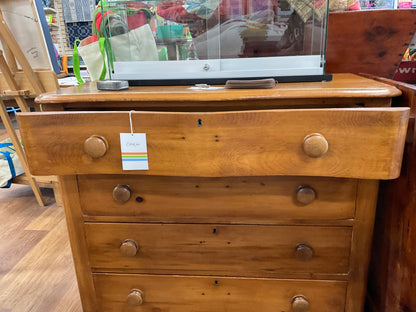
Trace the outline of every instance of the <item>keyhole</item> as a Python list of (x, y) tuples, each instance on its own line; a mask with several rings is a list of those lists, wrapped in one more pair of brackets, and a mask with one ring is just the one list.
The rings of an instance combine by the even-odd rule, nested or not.
[(136, 197), (136, 202), (140, 203), (144, 201), (144, 200), (141, 196), (137, 196), (139, 197)]
[(213, 234), (217, 234), (217, 229), (215, 227), (212, 232)]
[(198, 127), (201, 127), (202, 125), (202, 120), (200, 119), (198, 119)]

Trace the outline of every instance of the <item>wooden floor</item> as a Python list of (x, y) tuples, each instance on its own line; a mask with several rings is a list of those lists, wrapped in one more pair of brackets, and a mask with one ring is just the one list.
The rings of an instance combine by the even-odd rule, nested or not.
[[(42, 189), (49, 204), (45, 207), (39, 207), (30, 187), (23, 185), (12, 185), (11, 189), (0, 189), (0, 312), (82, 312), (66, 226), (63, 208), (56, 205), (51, 189)], [(0, 142), (7, 137), (5, 131), (0, 129)]]

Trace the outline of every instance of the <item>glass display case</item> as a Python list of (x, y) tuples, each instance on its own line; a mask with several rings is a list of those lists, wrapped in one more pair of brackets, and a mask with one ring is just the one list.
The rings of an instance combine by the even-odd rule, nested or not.
[(223, 83), (230, 79), (249, 79), (274, 78), (281, 82), (330, 80), (332, 76), (325, 73), (325, 57), (328, 11), (328, 0), (181, 0), (117, 1), (100, 1), (94, 22), (93, 31), (97, 37), (106, 37), (106, 50), (110, 79), (129, 80), (131, 85), (183, 84), (206, 83)]

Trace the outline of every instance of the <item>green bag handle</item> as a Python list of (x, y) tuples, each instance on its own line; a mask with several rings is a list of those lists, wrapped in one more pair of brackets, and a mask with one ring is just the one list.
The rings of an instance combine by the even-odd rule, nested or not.
[(73, 56), (72, 54), (73, 66), (73, 71), (76, 78), (79, 84), (84, 84), (84, 80), (81, 78), (80, 71), (80, 65), (78, 49), (78, 44), (81, 42), (78, 38), (74, 43)]
[(107, 72), (106, 64), (105, 59), (105, 39), (106, 38), (102, 37), (98, 39), (99, 44), (99, 48), (101, 52), (103, 60), (103, 66), (102, 71), (100, 75), (99, 80), (104, 80)]
[[(73, 58), (73, 68), (74, 74), (79, 84), (84, 84), (84, 80), (81, 78), (80, 71), (80, 63), (79, 59), (78, 44), (82, 41), (78, 39), (74, 41)], [(103, 37), (98, 39), (99, 48), (102, 56), (103, 62), (103, 67), (100, 75), (99, 80), (104, 80), (106, 76), (107, 70), (105, 60), (105, 38)]]

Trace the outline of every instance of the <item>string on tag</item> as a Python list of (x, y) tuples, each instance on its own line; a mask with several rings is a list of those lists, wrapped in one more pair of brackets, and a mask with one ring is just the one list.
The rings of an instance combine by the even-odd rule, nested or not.
[(134, 110), (130, 110), (132, 111), (129, 111), (129, 116), (130, 126), (131, 132), (131, 136), (133, 136), (133, 131), (132, 116), (132, 112), (134, 112)]

